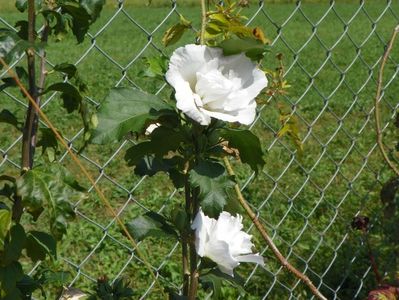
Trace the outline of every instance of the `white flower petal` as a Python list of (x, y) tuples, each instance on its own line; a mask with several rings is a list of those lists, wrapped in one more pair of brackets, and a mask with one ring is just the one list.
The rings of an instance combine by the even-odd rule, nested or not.
[(263, 258), (258, 254), (252, 254), (252, 249), (251, 236), (243, 231), (242, 216), (238, 215), (234, 217), (229, 212), (222, 212), (217, 220), (208, 217), (200, 210), (195, 218), (191, 227), (195, 231), (196, 241), (196, 249), (198, 254), (202, 257), (207, 257), (214, 261), (222, 272), (233, 276), (233, 269), (238, 266), (240, 262), (252, 262), (264, 265)]
[(210, 125), (211, 117), (230, 122), (237, 122), (248, 125), (252, 123), (256, 115), (256, 105), (255, 98), (267, 84), (267, 79), (264, 73), (251, 61), (243, 54), (224, 57), (221, 49), (195, 45), (187, 45), (177, 49), (172, 55), (166, 77), (167, 81), (173, 86), (176, 92), (175, 96), (178, 108), (189, 117), (202, 125)]
[(218, 240), (210, 240), (206, 247), (206, 256), (215, 262), (218, 266), (221, 271), (233, 277), (233, 269), (239, 265), (239, 262), (232, 257), (229, 251), (229, 245), (227, 242)]
[(236, 259), (237, 261), (242, 262), (247, 262), (256, 263), (262, 266), (264, 266), (264, 258), (257, 253), (256, 254), (252, 254), (237, 256)]

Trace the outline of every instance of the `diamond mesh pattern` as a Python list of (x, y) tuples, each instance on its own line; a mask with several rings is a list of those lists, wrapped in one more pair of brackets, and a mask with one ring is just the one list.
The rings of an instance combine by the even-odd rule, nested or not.
[[(260, 136), (267, 155), (267, 165), (258, 177), (236, 163), (236, 168), (243, 192), (283, 253), (291, 263), (307, 274), (329, 299), (363, 299), (375, 281), (360, 238), (350, 227), (351, 218), (359, 214), (367, 214), (376, 219), (379, 213), (378, 194), (387, 172), (378, 153), (374, 132), (373, 103), (378, 67), (392, 29), (399, 22), (399, 6), (391, 0), (368, 4), (364, 0), (345, 5), (333, 0), (328, 3), (314, 4), (299, 0), (294, 3), (276, 4), (261, 0), (250, 8), (248, 24), (261, 26), (272, 41), (272, 53), (283, 53), (286, 67), (285, 77), (293, 88), (278, 102), (289, 108), (298, 121), (304, 146), (304, 153), (301, 157), (289, 139), (275, 137), (280, 128), (277, 105), (272, 101), (260, 107), (258, 116), (251, 129)], [(163, 32), (178, 19), (178, 14), (199, 11), (198, 7), (187, 7), (183, 1), (171, 1), (167, 8), (135, 8), (120, 0), (114, 0), (91, 30), (85, 42), (75, 47), (66, 59), (76, 64), (86, 78), (91, 89), (85, 100), (96, 108), (107, 91), (112, 86), (129, 85), (167, 96), (169, 91), (165, 83), (151, 82), (139, 74), (144, 65), (142, 58), (159, 53), (170, 55), (171, 49), (164, 50), (160, 42)], [(115, 219), (107, 213), (90, 186), (90, 198), (75, 204), (77, 215), (61, 248), (61, 265), (71, 273), (70, 286), (85, 288), (105, 273), (112, 281), (121, 276), (131, 278), (137, 299), (160, 299), (159, 286), (144, 268), (142, 261), (120, 232)], [(168, 211), (183, 198), (181, 193), (173, 189), (163, 176), (136, 178), (126, 166), (122, 158), (126, 150), (134, 141), (128, 140), (108, 147), (91, 146), (79, 156), (124, 222), (148, 210)], [(245, 265), (241, 270), (247, 290), (256, 296), (242, 296), (231, 288), (224, 291), (226, 299), (311, 299), (312, 295), (305, 286), (279, 266), (252, 226), (248, 224), (248, 231), (255, 236), (257, 248), (267, 259), (266, 269)], [(178, 242), (148, 240), (138, 244), (150, 263), (158, 281), (176, 288), (181, 288)], [(396, 52), (389, 58), (383, 91), (382, 107), (384, 135), (393, 136), (389, 124), (398, 109), (398, 56)], [(43, 99), (42, 107), (62, 132), (70, 147), (76, 150), (83, 133), (77, 117), (60, 115), (59, 96), (55, 93)], [(5, 127), (0, 127), (0, 172), (17, 174), (22, 135), (16, 131), (5, 131)], [(22, 117), (27, 103), (16, 90), (3, 90), (0, 94), (0, 103)], [(65, 57), (54, 56), (49, 48), (48, 67), (64, 61)], [(10, 16), (0, 13), (0, 24), (13, 29)], [(65, 151), (58, 158), (73, 171), (74, 167)], [(269, 67), (276, 63), (270, 54), (263, 65)], [(114, 33), (118, 34), (118, 45), (109, 42)], [(193, 28), (194, 33), (199, 23), (198, 12)], [(25, 63), (24, 56), (14, 66)], [(212, 294), (202, 294), (203, 299), (210, 298)], [(41, 265), (32, 266), (31, 274)], [(4, 69), (0, 74), (0, 78), (6, 77)]]

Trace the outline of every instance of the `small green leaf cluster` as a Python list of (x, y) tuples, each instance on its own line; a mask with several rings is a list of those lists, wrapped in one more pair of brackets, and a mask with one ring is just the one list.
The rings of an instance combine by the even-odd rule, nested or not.
[[(61, 239), (66, 232), (67, 226), (67, 221), (74, 217), (73, 203), (86, 197), (84, 190), (75, 180), (68, 171), (58, 164), (52, 164), (47, 167), (37, 167), (26, 172), (18, 178), (4, 175), (0, 176), (2, 184), (0, 192), (0, 294), (2, 299), (28, 299), (34, 290), (41, 287), (45, 280), (34, 279), (25, 274), (20, 263), (20, 258), (27, 257), (33, 262), (44, 261), (47, 257), (54, 261), (57, 257), (56, 241)], [(27, 230), (21, 225), (25, 218), (16, 212), (23, 211), (31, 215), (32, 226)], [(47, 220), (49, 227), (47, 232), (35, 230), (33, 225), (38, 223), (39, 218)], [(15, 206), (21, 206), (22, 210), (17, 210)]]
[(124, 300), (131, 299), (134, 294), (133, 289), (129, 287), (130, 283), (128, 280), (124, 280), (123, 278), (119, 278), (115, 280), (111, 285), (106, 277), (102, 277), (97, 280), (97, 285), (94, 292), (86, 299), (91, 300)]

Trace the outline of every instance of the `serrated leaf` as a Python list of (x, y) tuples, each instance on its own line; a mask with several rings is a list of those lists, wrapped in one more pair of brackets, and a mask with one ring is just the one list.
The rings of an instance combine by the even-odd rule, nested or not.
[(54, 238), (50, 235), (44, 232), (35, 231), (31, 231), (27, 233), (27, 246), (26, 244), (27, 255), (35, 262), (39, 260), (44, 260), (48, 254), (52, 259), (56, 259), (57, 255), (56, 248), (56, 242)]
[(50, 231), (56, 239), (60, 239), (66, 231), (67, 224), (67, 220), (72, 218), (74, 214), (72, 203), (79, 201), (85, 198), (86, 194), (82, 192), (73, 185), (70, 178), (65, 174), (68, 174), (62, 166), (58, 164), (50, 164), (47, 166), (39, 167), (28, 171), (22, 176), (18, 178), (16, 183), (18, 195), (22, 198), (22, 202), (27, 212), (38, 218), (45, 207), (50, 219)]
[(262, 169), (265, 164), (263, 157), (263, 153), (260, 142), (258, 137), (248, 130), (230, 129), (222, 129), (220, 133), (221, 137), (229, 142), (228, 145), (233, 148), (238, 149), (240, 158), (242, 162), (247, 164), (257, 173)]
[(202, 209), (206, 215), (213, 218), (217, 218), (227, 204), (229, 196), (227, 192), (230, 189), (234, 186), (234, 182), (226, 175), (224, 167), (219, 163), (211, 161), (200, 161), (198, 165), (190, 171), (190, 182), (193, 188), (199, 188), (199, 198)]
[(172, 107), (168, 105), (157, 96), (146, 93), (133, 88), (113, 88), (102, 104), (98, 113), (98, 127), (94, 130), (93, 135), (92, 142), (102, 144), (121, 140), (130, 132), (141, 132), (148, 120), (154, 120), (160, 117), (163, 110), (167, 110), (171, 111)]
[(191, 22), (187, 20), (181, 15), (180, 16), (180, 22), (175, 24), (167, 30), (163, 36), (162, 41), (163, 45), (166, 47), (171, 45), (174, 44), (180, 40), (184, 33), (187, 29), (191, 28)]
[(161, 215), (154, 212), (147, 212), (147, 213), (134, 219), (130, 222), (126, 224), (127, 229), (134, 238), (138, 240), (142, 240), (145, 238), (150, 236), (155, 237), (172, 237), (177, 238), (178, 236), (173, 226), (170, 225), (166, 219), (166, 218)]

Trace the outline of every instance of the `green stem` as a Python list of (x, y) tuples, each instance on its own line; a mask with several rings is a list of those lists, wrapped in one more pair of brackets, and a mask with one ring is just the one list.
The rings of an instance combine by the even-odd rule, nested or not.
[(204, 45), (205, 39), (205, 32), (207, 16), (206, 13), (207, 12), (206, 7), (206, 0), (201, 0), (201, 4), (202, 18), (201, 24), (200, 39), (200, 44), (203, 45)]

